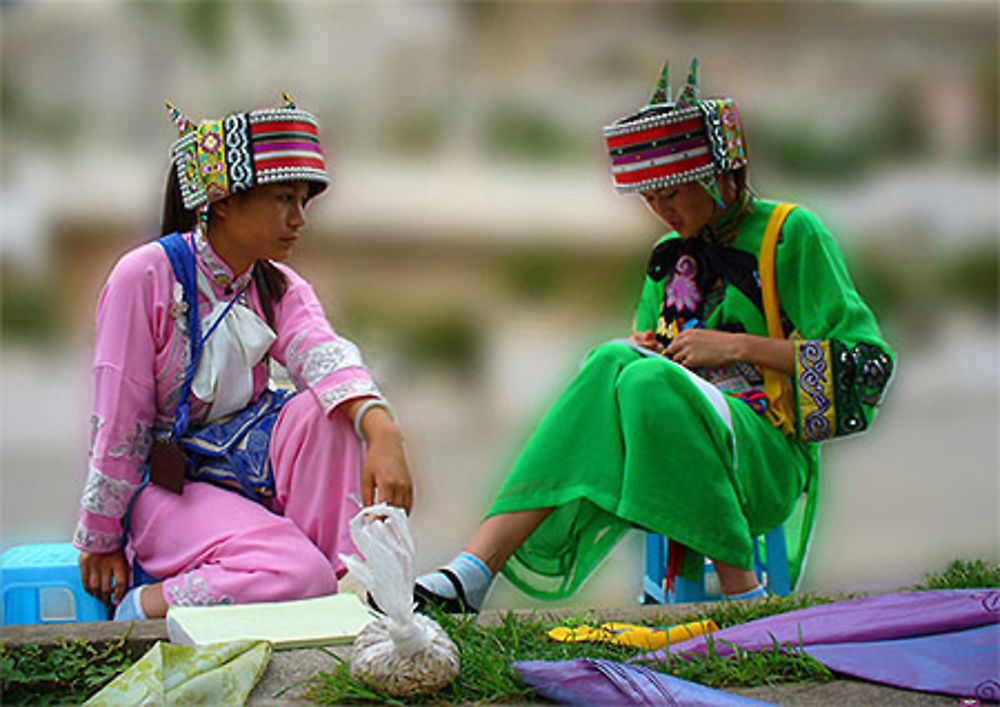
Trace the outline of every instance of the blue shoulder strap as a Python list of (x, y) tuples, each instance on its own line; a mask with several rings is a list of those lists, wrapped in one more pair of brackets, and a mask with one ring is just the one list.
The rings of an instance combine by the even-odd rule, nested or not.
[[(188, 427), (190, 388), (196, 366), (200, 337), (200, 322), (197, 304), (196, 266), (194, 253), (189, 245), (178, 232), (160, 237), (157, 241), (164, 249), (170, 262), (176, 279), (182, 285), (191, 344), (191, 361), (186, 371), (182, 392), (175, 414), (174, 427), (171, 440), (177, 442)], [(130, 526), (130, 519), (134, 504), (140, 493), (150, 482), (150, 466), (148, 462), (144, 467), (142, 481), (128, 502), (122, 521), (122, 545), (126, 544)], [(145, 575), (135, 562), (133, 569), (133, 586), (140, 584), (140, 574)]]
[(183, 288), (190, 345), (190, 354), (189, 361), (175, 414), (174, 429), (172, 438), (176, 443), (186, 431), (189, 421), (189, 401), (191, 385), (197, 365), (197, 361), (201, 346), (200, 323), (197, 300), (196, 261), (192, 248), (179, 232), (160, 237), (157, 242), (163, 247), (170, 262), (176, 278)]

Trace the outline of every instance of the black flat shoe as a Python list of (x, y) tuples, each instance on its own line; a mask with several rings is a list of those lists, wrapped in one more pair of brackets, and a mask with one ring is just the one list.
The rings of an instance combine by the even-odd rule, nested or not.
[(373, 610), (381, 615), (385, 615), (385, 613), (380, 607), (375, 600), (371, 593), (366, 591), (365, 596), (365, 603)]
[(414, 596), (417, 606), (416, 611), (423, 611), (429, 606), (438, 607), (446, 613), (455, 614), (478, 613), (478, 609), (474, 608), (467, 600), (461, 583), (457, 576), (449, 569), (444, 568), (437, 570), (451, 582), (457, 597), (444, 597), (416, 583), (414, 587)]

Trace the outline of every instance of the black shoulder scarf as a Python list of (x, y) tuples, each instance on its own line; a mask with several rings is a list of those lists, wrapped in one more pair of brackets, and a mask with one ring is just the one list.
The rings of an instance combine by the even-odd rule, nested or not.
[(688, 238), (676, 238), (664, 241), (654, 249), (647, 268), (647, 274), (653, 280), (659, 282), (672, 273), (677, 262), (682, 255), (690, 255), (697, 262), (697, 287), (703, 294), (707, 293), (712, 284), (720, 277), (731, 283), (753, 302), (758, 309), (763, 312), (762, 294), (759, 282), (757, 257), (751, 253), (727, 246), (714, 244), (697, 236)]

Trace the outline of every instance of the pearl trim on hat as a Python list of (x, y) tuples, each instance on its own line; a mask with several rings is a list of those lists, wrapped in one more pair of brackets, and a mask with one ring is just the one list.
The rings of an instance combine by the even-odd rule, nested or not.
[(287, 121), (306, 122), (319, 129), (318, 121), (309, 113), (296, 109), (282, 109), (260, 109), (249, 111), (249, 119), (251, 124), (255, 124), (263, 122), (282, 121)]
[(701, 155), (709, 153), (709, 149), (706, 145), (692, 149), (668, 155), (653, 158), (642, 161), (628, 163), (612, 167), (610, 171), (614, 174), (628, 173), (685, 160)]
[(613, 184), (619, 193), (634, 193), (654, 190), (689, 182), (697, 181), (702, 178), (712, 176), (720, 172), (715, 165), (706, 165), (706, 166), (687, 171), (681, 174), (656, 177), (632, 184)]
[(604, 128), (604, 134), (605, 138), (629, 134), (657, 127), (675, 124), (693, 118), (701, 117), (702, 113), (698, 106), (680, 109), (667, 113), (662, 113), (625, 122), (617, 122)]

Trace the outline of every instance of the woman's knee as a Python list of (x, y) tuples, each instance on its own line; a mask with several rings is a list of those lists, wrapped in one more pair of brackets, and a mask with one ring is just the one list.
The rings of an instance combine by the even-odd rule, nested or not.
[(679, 393), (683, 386), (690, 386), (691, 382), (679, 365), (661, 358), (643, 358), (626, 366), (620, 374), (617, 383), (617, 391), (620, 404), (627, 405), (638, 400), (644, 405), (655, 404), (662, 407), (686, 406), (685, 396)]
[(334, 568), (318, 549), (312, 548), (316, 551), (298, 557), (291, 563), (277, 571), (275, 581), (276, 591), (285, 596), (274, 600), (286, 600), (301, 599), (331, 594), (337, 590), (337, 581)]
[(245, 602), (288, 601), (327, 595), (336, 592), (338, 586), (334, 568), (318, 549), (309, 544), (307, 549), (304, 545), (282, 553), (269, 562), (251, 572), (251, 583), (246, 590), (246, 596), (240, 598)]
[[(300, 393), (292, 398), (282, 410), (273, 430), (269, 454), (277, 474), (278, 468), (318, 465), (314, 462), (329, 462), (332, 458), (347, 455), (361, 455), (361, 445), (347, 416), (337, 409), (328, 415), (310, 393)], [(325, 474), (329, 469), (323, 468)]]
[(625, 366), (643, 355), (625, 343), (617, 340), (607, 342), (598, 346), (589, 353), (584, 362), (584, 366)]

